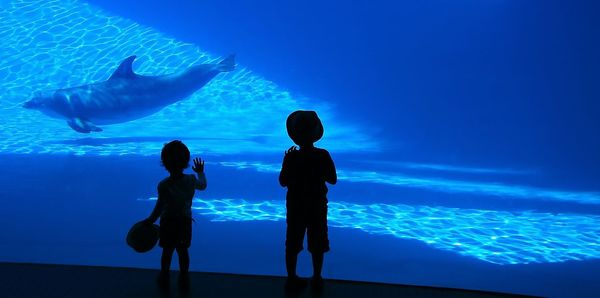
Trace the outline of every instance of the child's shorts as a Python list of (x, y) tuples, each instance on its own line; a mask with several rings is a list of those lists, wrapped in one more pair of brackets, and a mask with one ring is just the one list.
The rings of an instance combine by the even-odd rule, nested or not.
[(187, 248), (191, 245), (192, 227), (192, 219), (188, 217), (181, 217), (179, 218), (161, 218), (160, 223), (160, 233), (159, 246), (164, 248), (165, 247), (180, 247)]
[(308, 251), (312, 253), (324, 253), (330, 250), (329, 244), (327, 222), (327, 205), (324, 204), (317, 207), (301, 208), (294, 208), (289, 205), (287, 207), (287, 216), (286, 220), (287, 224), (286, 239), (286, 252), (291, 253), (298, 253), (302, 251), (305, 231), (307, 232)]

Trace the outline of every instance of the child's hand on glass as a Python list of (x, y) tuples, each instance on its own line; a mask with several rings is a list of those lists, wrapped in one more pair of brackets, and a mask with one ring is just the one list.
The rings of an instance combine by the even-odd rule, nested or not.
[(297, 147), (296, 146), (292, 146), (287, 150), (285, 151), (285, 155), (287, 155), (292, 152), (297, 150)]
[(203, 173), (204, 169), (204, 161), (200, 158), (195, 158), (193, 162), (194, 164), (192, 168), (193, 171), (197, 173)]

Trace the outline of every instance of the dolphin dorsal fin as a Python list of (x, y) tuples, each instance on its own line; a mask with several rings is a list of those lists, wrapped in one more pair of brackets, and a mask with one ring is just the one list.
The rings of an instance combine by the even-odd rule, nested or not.
[(135, 78), (137, 75), (133, 72), (132, 68), (132, 64), (136, 57), (137, 56), (133, 55), (123, 60), (119, 66), (114, 72), (109, 79), (109, 80), (117, 78), (121, 78), (130, 79)]

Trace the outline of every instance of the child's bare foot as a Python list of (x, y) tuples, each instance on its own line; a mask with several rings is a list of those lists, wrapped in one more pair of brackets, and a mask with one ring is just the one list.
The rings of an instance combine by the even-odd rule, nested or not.
[(320, 291), (322, 290), (324, 285), (324, 281), (322, 277), (320, 276), (313, 276), (310, 281), (311, 287), (311, 289), (316, 291)]
[(179, 286), (182, 290), (189, 291), (190, 287), (190, 277), (188, 272), (180, 272), (178, 278), (178, 282)]

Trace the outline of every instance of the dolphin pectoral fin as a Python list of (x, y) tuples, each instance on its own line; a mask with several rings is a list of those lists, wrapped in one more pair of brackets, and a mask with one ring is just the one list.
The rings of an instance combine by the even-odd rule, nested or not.
[(81, 122), (77, 121), (79, 119), (71, 119), (67, 121), (67, 124), (74, 130), (81, 133), (89, 133), (92, 131), (83, 126)]
[(72, 118), (67, 121), (67, 124), (74, 130), (81, 133), (89, 133), (93, 131), (98, 132), (102, 131), (103, 130), (99, 127), (88, 121), (83, 120), (79, 118)]
[(90, 127), (91, 131), (95, 132), (99, 132), (103, 131), (103, 129), (93, 124), (88, 122), (88, 126)]
[(114, 72), (109, 79), (121, 78), (130, 79), (134, 79), (137, 75), (133, 72), (132, 68), (132, 64), (136, 57), (137, 56), (133, 55), (123, 60), (119, 66)]
[(220, 62), (218, 64), (217, 69), (221, 72), (227, 72), (232, 71), (234, 70), (236, 66), (235, 61), (235, 54), (232, 54), (227, 57)]

